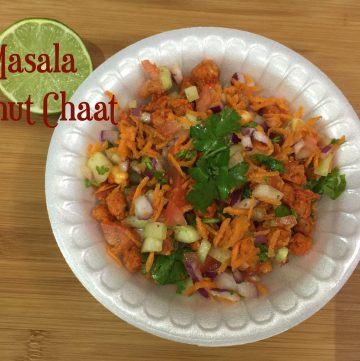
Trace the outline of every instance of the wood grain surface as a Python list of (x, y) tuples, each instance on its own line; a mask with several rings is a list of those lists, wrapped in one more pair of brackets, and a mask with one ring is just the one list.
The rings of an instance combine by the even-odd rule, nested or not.
[[(57, 248), (49, 223), (44, 198), (44, 173), (47, 151), (52, 131), (41, 124), (29, 127), (23, 122), (0, 122), (0, 357), (0, 361), (61, 361), (84, 360), (93, 361), (186, 360), (224, 360), (279, 361), (283, 360), (360, 361), (360, 272), (358, 268), (338, 295), (313, 317), (285, 333), (254, 344), (224, 348), (203, 348), (166, 341), (138, 330), (115, 317), (95, 300), (82, 286), (72, 273)], [(359, 115), (360, 108), (360, 1), (333, 0), (327, 1), (262, 1), (258, 0), (244, 1), (231, 0), (163, 1), (58, 0), (8, 1), (0, 0), (0, 24), (1, 30), (23, 17), (51, 17), (68, 24), (84, 38), (96, 65), (126, 46), (145, 37), (171, 29), (193, 26), (221, 26), (246, 30), (272, 38), (297, 51), (322, 69), (343, 91)]]

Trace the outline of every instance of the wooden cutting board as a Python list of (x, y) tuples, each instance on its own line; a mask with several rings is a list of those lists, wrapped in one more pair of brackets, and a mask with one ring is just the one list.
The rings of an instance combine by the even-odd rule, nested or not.
[[(255, 344), (224, 348), (203, 348), (170, 342), (142, 332), (118, 319), (98, 303), (82, 286), (72, 273), (59, 252), (49, 225), (44, 198), (44, 171), (47, 151), (52, 131), (41, 124), (29, 127), (23, 122), (0, 122), (0, 361), (60, 361), (85, 360), (89, 361), (192, 360), (224, 360), (279, 361), (283, 360), (360, 361), (360, 272), (358, 268), (339, 294), (320, 311), (302, 324), (282, 334)], [(52, 1), (41, 0), (25, 1), (3, 1), (0, 10), (0, 24), (1, 30), (23, 17), (46, 17), (55, 18), (69, 25), (84, 38), (96, 65), (126, 46), (145, 37), (170, 29), (193, 26), (221, 26), (246, 30), (272, 38), (297, 51), (322, 69), (343, 91), (358, 113), (360, 109), (360, 2), (356, 0), (303, 1), (240, 1), (234, 0), (184, 1), (123, 1), (97, 0), (77, 1), (72, 0)]]

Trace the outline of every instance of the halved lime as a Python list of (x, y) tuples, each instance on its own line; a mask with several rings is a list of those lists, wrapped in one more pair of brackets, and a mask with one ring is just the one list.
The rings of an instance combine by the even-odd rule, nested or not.
[[(57, 21), (49, 19), (33, 18), (29, 18), (20, 21), (12, 25), (1, 34), (0, 39), (0, 45), (6, 44), (5, 61), (8, 66), (10, 54), (19, 54), (22, 61), (22, 66), (30, 70), (30, 65), (25, 62), (25, 54), (35, 54), (35, 61), (38, 65), (37, 59), (40, 54), (48, 54), (50, 57), (50, 63), (54, 69), (55, 60), (54, 43), (59, 43), (59, 65), (63, 64), (63, 55), (72, 53), (77, 71), (68, 73), (61, 72), (41, 73), (37, 71), (30, 73), (25, 72), (19, 73), (11, 73), (6, 69), (6, 75), (7, 79), (0, 79), (0, 90), (12, 101), (26, 101), (29, 96), (34, 104), (31, 107), (31, 112), (41, 114), (43, 113), (43, 103), (45, 94), (49, 92), (56, 92), (65, 91), (68, 100), (82, 82), (93, 70), (91, 59), (89, 54), (84, 44), (79, 36), (72, 30), (65, 25)], [(59, 101), (54, 101), (53, 97), (49, 97), (48, 108), (48, 114), (61, 112), (61, 105)]]

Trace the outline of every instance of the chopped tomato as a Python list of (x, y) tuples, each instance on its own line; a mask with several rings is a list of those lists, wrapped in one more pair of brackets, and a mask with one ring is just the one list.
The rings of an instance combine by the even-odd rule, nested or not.
[(184, 216), (181, 210), (176, 205), (173, 201), (170, 200), (167, 206), (164, 214), (165, 222), (166, 224), (171, 226), (180, 225), (185, 225), (187, 224)]

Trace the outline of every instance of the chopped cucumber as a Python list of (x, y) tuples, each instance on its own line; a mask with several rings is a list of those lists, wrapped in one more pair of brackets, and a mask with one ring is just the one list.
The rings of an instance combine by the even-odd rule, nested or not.
[(199, 248), (197, 252), (198, 256), (199, 259), (201, 263), (205, 263), (204, 262), (209, 252), (211, 247), (211, 243), (207, 240), (203, 239), (205, 240), (202, 240)]
[(323, 176), (327, 176), (329, 173), (331, 169), (331, 166), (334, 155), (335, 154), (331, 153), (329, 154), (319, 162), (319, 164), (317, 168), (315, 168), (314, 173), (317, 175)]
[(209, 252), (209, 255), (219, 262), (222, 263), (223, 263), (230, 259), (231, 255), (231, 251), (229, 249), (225, 249), (214, 247), (212, 247)]
[(196, 86), (190, 86), (184, 90), (188, 101), (191, 102), (196, 100), (200, 98), (199, 97), (198, 91)]
[(161, 252), (162, 248), (162, 240), (161, 240), (157, 238), (150, 237), (146, 237), (143, 243), (141, 250), (142, 253), (153, 252)]
[(129, 216), (123, 220), (123, 223), (128, 226), (134, 228), (139, 228), (141, 229), (145, 227), (149, 222), (150, 221), (145, 220), (141, 220), (134, 216)]
[(170, 70), (165, 66), (161, 66), (159, 67), (160, 71), (160, 78), (162, 85), (163, 89), (166, 90), (170, 89), (172, 86), (172, 82)]
[(279, 249), (278, 250), (275, 257), (276, 261), (280, 263), (286, 261), (288, 256), (288, 249), (287, 247), (283, 247)]
[(192, 243), (198, 241), (201, 237), (195, 227), (187, 225), (188, 226), (175, 226), (174, 229), (174, 236), (176, 241), (184, 243)]
[(145, 226), (144, 233), (144, 237), (147, 238), (156, 238), (162, 241), (166, 238), (167, 231), (167, 227), (164, 223), (158, 222), (148, 222)]
[(89, 167), (93, 174), (94, 178), (97, 183), (101, 183), (107, 180), (108, 177), (113, 166), (109, 159), (101, 152), (97, 152), (94, 154), (89, 158), (87, 162), (87, 166)]
[(188, 113), (184, 116), (190, 121), (196, 123), (198, 122), (198, 120), (197, 116), (193, 115), (189, 113)]

